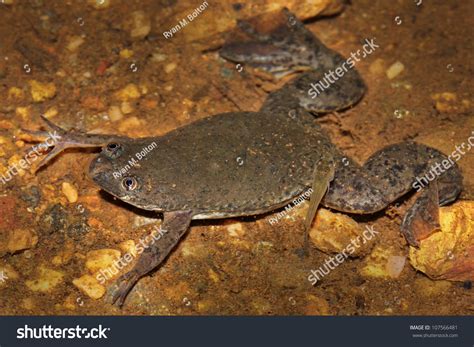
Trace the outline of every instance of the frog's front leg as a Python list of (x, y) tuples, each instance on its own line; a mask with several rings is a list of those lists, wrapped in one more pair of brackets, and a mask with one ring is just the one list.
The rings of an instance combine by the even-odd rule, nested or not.
[(48, 131), (34, 131), (22, 129), (22, 131), (35, 137), (43, 139), (43, 147), (53, 148), (40, 162), (34, 171), (36, 171), (47, 164), (55, 157), (67, 148), (89, 148), (102, 147), (107, 144), (126, 139), (128, 138), (114, 135), (94, 134), (89, 134), (72, 129), (73, 130), (66, 130), (58, 126), (43, 116), (41, 116), (42, 119), (46, 124), (50, 130)]
[(141, 254), (132, 270), (120, 277), (117, 281), (118, 287), (112, 297), (112, 302), (117, 304), (118, 306), (122, 306), (127, 295), (140, 278), (156, 268), (168, 255), (186, 232), (190, 224), (192, 217), (192, 211), (176, 211), (172, 212), (165, 212), (162, 226), (157, 236), (155, 231), (151, 236), (152, 240), (147, 244), (147, 248)]

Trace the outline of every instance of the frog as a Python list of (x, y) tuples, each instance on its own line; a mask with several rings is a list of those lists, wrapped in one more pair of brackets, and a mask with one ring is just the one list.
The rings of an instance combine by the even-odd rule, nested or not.
[[(307, 92), (310, 84), (321, 79), (327, 69), (334, 69), (346, 60), (340, 54), (327, 47), (286, 8), (265, 18), (257, 17), (238, 22), (236, 30), (230, 33), (218, 54), (227, 61), (241, 63), (279, 78), (297, 75), (277, 90), (270, 92), (258, 112), (228, 112), (209, 116), (177, 128), (161, 136), (137, 138), (116, 135), (90, 134), (75, 129), (65, 130), (43, 116), (47, 127), (56, 132), (58, 139), (36, 169), (42, 168), (67, 148), (100, 148), (101, 152), (90, 162), (89, 173), (92, 181), (110, 195), (140, 209), (161, 213), (163, 217), (159, 237), (153, 239), (139, 256), (132, 269), (117, 279), (111, 302), (122, 307), (128, 294), (139, 280), (161, 265), (185, 235), (193, 220), (234, 218), (274, 213), (311, 188), (310, 202), (304, 223), (304, 249), (308, 247), (307, 234), (319, 206), (349, 214), (371, 215), (384, 210), (391, 204), (414, 190), (413, 183), (436, 163), (449, 158), (435, 148), (411, 141), (392, 144), (376, 151), (361, 165), (337, 148), (316, 120), (319, 116), (331, 112), (341, 112), (350, 107), (356, 107), (367, 88), (356, 68), (348, 69), (345, 75), (315, 98)], [(462, 175), (458, 166), (454, 165), (419, 193), (414, 203), (408, 210), (401, 224), (401, 231), (410, 245), (417, 246), (420, 238), (436, 230), (438, 207), (455, 201), (462, 189)], [(23, 130), (39, 138), (48, 137), (48, 130)]]

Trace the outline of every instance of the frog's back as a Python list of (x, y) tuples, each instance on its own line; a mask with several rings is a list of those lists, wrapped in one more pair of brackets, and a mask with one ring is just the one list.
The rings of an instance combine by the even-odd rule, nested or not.
[[(268, 113), (228, 113), (204, 119), (171, 132), (156, 140), (158, 147), (141, 161), (137, 175), (144, 175), (156, 198), (157, 208), (165, 210), (191, 209), (197, 212), (195, 218), (213, 218), (262, 213), (283, 205), (310, 186), (315, 163), (324, 155), (330, 156), (332, 146), (317, 128), (304, 127), (289, 117), (283, 117)], [(147, 142), (134, 144), (137, 151)]]

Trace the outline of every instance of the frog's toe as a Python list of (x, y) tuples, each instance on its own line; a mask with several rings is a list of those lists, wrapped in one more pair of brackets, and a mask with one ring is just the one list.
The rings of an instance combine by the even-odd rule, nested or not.
[(118, 288), (113, 292), (111, 302), (117, 306), (122, 307), (128, 294), (137, 282), (139, 278), (139, 274), (135, 271), (132, 270), (119, 278), (116, 283)]

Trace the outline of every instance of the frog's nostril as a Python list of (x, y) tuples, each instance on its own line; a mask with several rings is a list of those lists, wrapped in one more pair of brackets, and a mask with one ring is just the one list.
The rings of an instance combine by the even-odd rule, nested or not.
[(104, 151), (107, 156), (112, 159), (118, 158), (122, 153), (123, 151), (122, 147), (119, 143), (113, 142), (112, 142), (108, 144), (107, 145)]

